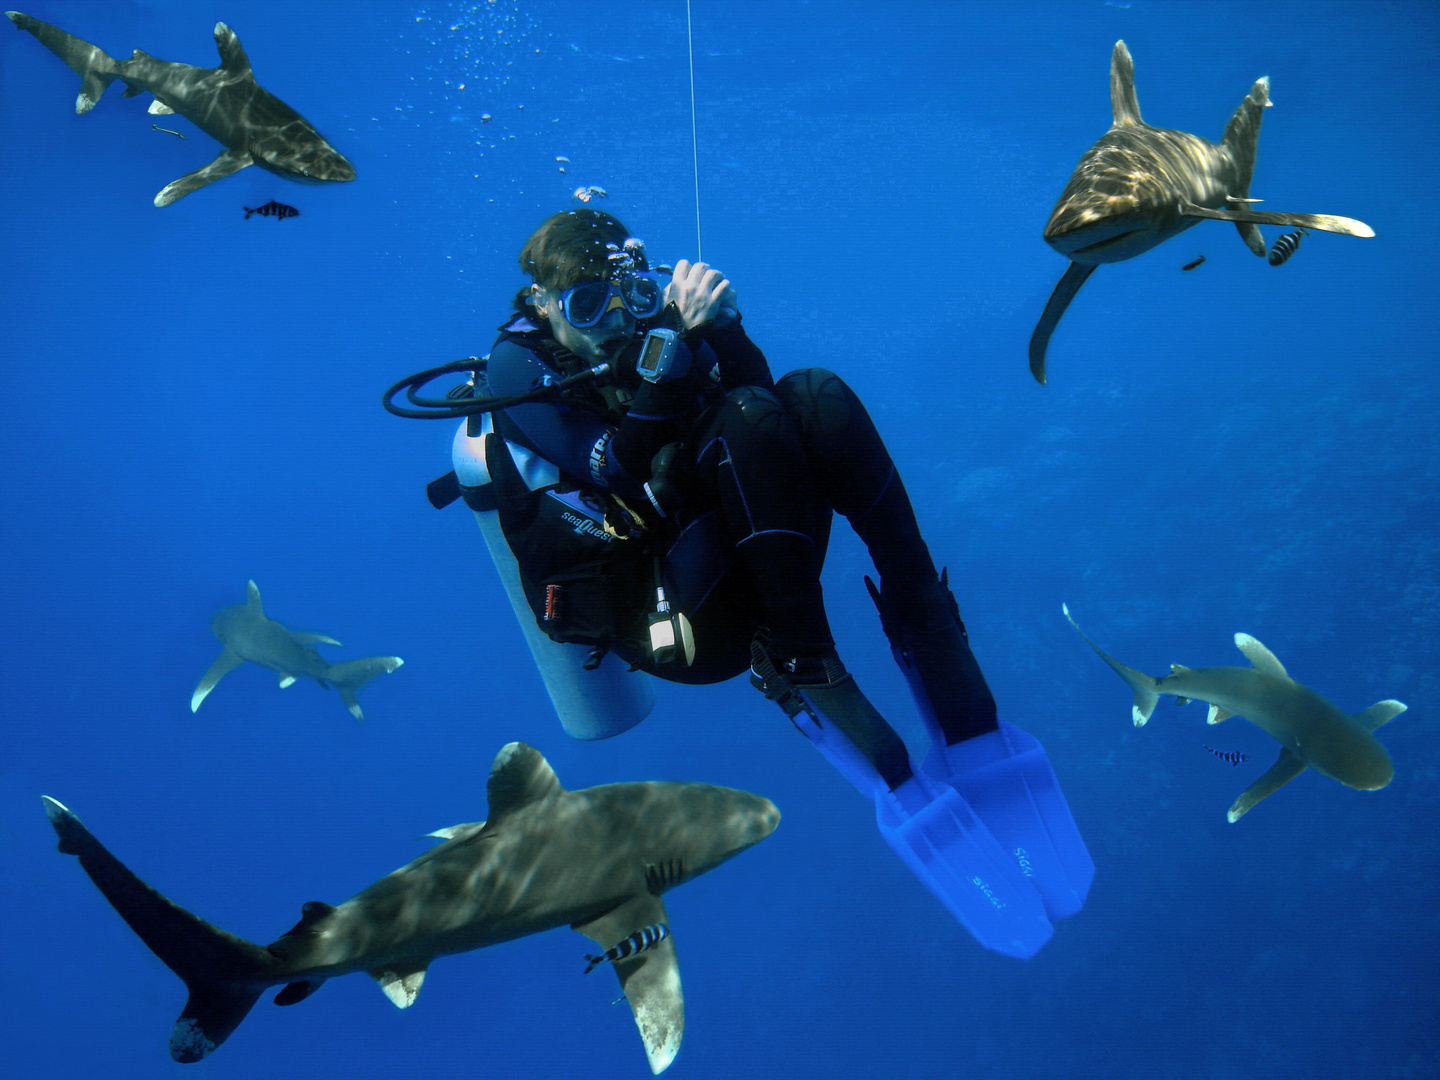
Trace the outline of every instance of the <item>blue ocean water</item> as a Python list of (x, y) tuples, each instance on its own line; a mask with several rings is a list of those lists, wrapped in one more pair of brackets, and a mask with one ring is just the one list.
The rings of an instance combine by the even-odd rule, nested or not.
[[(28, 34), (0, 33), (5, 421), (0, 430), (6, 612), (0, 702), (0, 925), (5, 1073), (16, 1076), (643, 1077), (647, 1064), (610, 976), (580, 976), (589, 941), (564, 929), (436, 963), (414, 1008), (396, 1011), (366, 978), (339, 979), (293, 1010), (260, 1005), (227, 1044), (199, 1066), (172, 1065), (166, 1039), (185, 994), (67, 857), (58, 856), (38, 796), (58, 797), (155, 888), (228, 931), (265, 943), (291, 927), (306, 900), (340, 901), (425, 849), (430, 829), (485, 817), (484, 778), (499, 746), (521, 738), (546, 754), (567, 787), (649, 778), (720, 782), (772, 797), (785, 816), (773, 838), (666, 898), (684, 980), (688, 1026), (675, 1077), (1418, 1078), (1438, 1076), (1440, 581), (1433, 178), (1440, 169), (1440, 14), (1428, 3), (694, 2), (695, 148), (704, 256), (734, 280), (749, 329), (777, 372), (818, 362), (841, 372), (867, 400), (907, 481), (937, 563), (946, 564), (1003, 716), (1044, 741), (1098, 867), (1090, 901), (1027, 963), (982, 951), (881, 843), (871, 809), (744, 680), (708, 688), (663, 687), (647, 722), (610, 742), (576, 743), (561, 732), (468, 512), (429, 508), (423, 485), (447, 469), (452, 425), (399, 420), (380, 410), (380, 391), (405, 373), (486, 350), (520, 283), (514, 256), (533, 226), (589, 183), (663, 262), (698, 254), (685, 4), (233, 0), (27, 0), (27, 11), (104, 48), (211, 66), (216, 18), (238, 31), (262, 84), (305, 114), (358, 168), (354, 183), (304, 188), (252, 168), (157, 211), (154, 192), (213, 157), (216, 144), (178, 117), (154, 118), (113, 86), (90, 115), (73, 114), (77, 77)], [(1211, 222), (1090, 279), (1054, 336), (1047, 387), (1030, 379), (1024, 347), (1064, 263), (1039, 233), (1076, 160), (1109, 124), (1109, 50), (1128, 42), (1145, 120), (1216, 139), (1255, 77), (1273, 79), (1253, 190), (1265, 209), (1354, 215), (1375, 227), (1375, 240), (1313, 233), (1279, 270), (1250, 255), (1227, 224)], [(1308, 773), (1231, 826), (1224, 810), (1274, 756), (1274, 742), (1241, 719), (1207, 730), (1202, 709), (1164, 704), (1144, 730), (1129, 723), (1130, 693), (1063, 621), (1062, 600), (1100, 644), (1138, 669), (1241, 663), (1232, 634), (1255, 634), (1303, 681), (1351, 711), (1393, 696), (1410, 708), (1379, 734), (1397, 765), (1392, 785), (1367, 794)], [(279, 692), (269, 671), (238, 669), (191, 715), (188, 695), (218, 651), (208, 621), (254, 578), (273, 617), (339, 638), (330, 659), (398, 653), (406, 666), (364, 688), (365, 725), (311, 682)], [(839, 527), (824, 581), (843, 656), (867, 691), (913, 740), (920, 729), (862, 587), (864, 551)], [(273, 198), (301, 211), (284, 222), (241, 213)], [(1250, 756), (1232, 768), (1203, 746)]]

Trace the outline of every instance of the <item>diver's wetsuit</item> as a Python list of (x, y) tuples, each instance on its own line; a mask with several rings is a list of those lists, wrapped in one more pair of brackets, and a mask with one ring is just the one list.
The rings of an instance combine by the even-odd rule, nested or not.
[[(650, 477), (652, 457), (665, 445), (683, 439), (682, 497), (663, 520), (651, 514), (651, 531), (660, 537), (669, 600), (691, 620), (696, 646), (693, 666), (659, 665), (616, 646), (624, 659), (668, 680), (701, 683), (728, 680), (751, 666), (751, 642), (763, 627), (767, 653), (787, 661), (795, 681), (825, 682), (819, 658), (834, 655), (834, 639), (825, 613), (820, 577), (834, 510), (844, 515), (867, 546), (882, 580), (885, 600), (900, 613), (913, 640), (935, 635), (940, 677), (930, 693), (949, 743), (996, 729), (995, 704), (965, 641), (948, 591), (940, 583), (901, 479), (866, 409), (844, 380), (820, 368), (799, 369), (774, 382), (763, 354), (737, 324), (705, 330), (687, 377), (659, 385), (632, 380), (637, 389), (627, 408), (590, 411), (543, 402), (515, 406), (496, 416), (497, 432), (539, 453), (580, 485), (603, 488), (637, 506), (649, 504), (643, 486)], [(519, 318), (508, 323), (488, 359), (489, 392), (508, 396), (532, 389), (544, 377), (559, 378), (566, 356), (545, 333)], [(872, 756), (904, 755), (904, 746), (892, 730)]]

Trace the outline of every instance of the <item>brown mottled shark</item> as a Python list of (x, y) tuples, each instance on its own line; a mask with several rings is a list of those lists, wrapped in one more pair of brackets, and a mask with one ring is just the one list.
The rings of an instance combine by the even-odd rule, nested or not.
[(1382, 700), (1351, 716), (1315, 691), (1293, 680), (1270, 650), (1248, 634), (1236, 633), (1233, 640), (1253, 666), (1188, 668), (1172, 663), (1170, 675), (1156, 678), (1121, 664), (1088, 639), (1063, 604), (1062, 611), (1081, 636), (1134, 690), (1133, 719), (1137, 727), (1147, 723), (1161, 695), (1174, 695), (1182, 705), (1193, 699), (1209, 704), (1208, 723), (1215, 724), (1236, 715), (1243, 716), (1281, 744), (1280, 754), (1274, 765), (1239, 796), (1227, 813), (1231, 823), (1308, 768), (1360, 791), (1384, 788), (1393, 778), (1392, 760), (1372, 732), (1408, 708), (1396, 699)]
[(247, 603), (224, 608), (212, 618), (212, 631), (222, 644), (222, 652), (203, 676), (192, 695), (191, 709), (194, 713), (222, 677), (247, 660), (277, 671), (281, 689), (291, 686), (301, 675), (313, 678), (325, 688), (334, 687), (353, 716), (363, 722), (364, 716), (354, 692), (378, 674), (392, 672), (404, 663), (400, 657), (371, 657), (332, 664), (323, 659), (313, 647), (313, 643), (340, 645), (338, 641), (322, 634), (297, 632), (265, 616), (260, 592), (253, 580), (247, 583)]
[(292, 180), (314, 182), (354, 180), (355, 169), (302, 115), (257, 84), (247, 56), (235, 32), (222, 22), (216, 24), (213, 32), (221, 62), (220, 68), (210, 69), (159, 60), (137, 49), (130, 60), (115, 60), (101, 49), (50, 24), (13, 10), (5, 13), (18, 28), (30, 32), (83, 79), (76, 103), (76, 113), (90, 112), (114, 78), (126, 82), (126, 98), (148, 91), (155, 97), (148, 111), (156, 115), (179, 114), (226, 147), (211, 163), (167, 185), (155, 196), (154, 205), (161, 208), (200, 188), (252, 164)]
[(1270, 106), (1268, 76), (1257, 80), (1233, 116), (1219, 145), (1189, 133), (1151, 127), (1142, 120), (1135, 89), (1133, 60), (1122, 39), (1113, 47), (1110, 80), (1114, 125), (1082, 157), (1055, 206), (1043, 231), (1045, 241), (1072, 260), (1048, 301), (1029, 345), (1029, 366), (1037, 382), (1046, 383), (1045, 361), (1049, 338), (1072, 299), (1098, 265), (1132, 259), (1207, 218), (1233, 222), (1250, 250), (1263, 258), (1268, 252), (1258, 224), (1293, 226), (1365, 237), (1375, 235), (1370, 226), (1354, 219), (1329, 215), (1262, 212), (1253, 209), (1249, 194), (1263, 109)]
[(489, 774), (489, 819), (437, 831), (443, 842), (338, 906), (308, 902), (297, 925), (267, 947), (228, 934), (172, 903), (124, 867), (58, 800), (42, 797), (62, 853), (78, 856), (83, 869), (144, 943), (186, 983), (190, 996), (171, 1034), (171, 1056), (180, 1063), (198, 1062), (234, 1032), (266, 988), (280, 985), (275, 1004), (295, 1005), (333, 977), (366, 971), (400, 1009), (414, 1004), (430, 964), (437, 959), (568, 925), (597, 943), (614, 967), (633, 1013), (653, 1072), (665, 1070), (679, 1051), (684, 1025), (683, 994), (662, 893), (706, 872), (771, 835), (781, 817), (773, 802), (748, 792), (703, 784), (667, 782), (618, 783), (572, 792), (565, 790), (541, 753), (516, 741), (499, 750)]

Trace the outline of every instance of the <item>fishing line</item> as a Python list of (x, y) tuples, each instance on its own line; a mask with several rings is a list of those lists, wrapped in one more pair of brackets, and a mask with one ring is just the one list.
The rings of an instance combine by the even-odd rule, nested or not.
[(689, 66), (692, 132), (692, 161), (695, 197), (697, 241), (697, 261), (703, 261), (703, 250), (701, 246), (701, 236), (700, 199), (698, 177), (698, 140), (696, 130), (696, 117), (693, 49), (693, 31), (691, 19), (691, 1), (686, 0), (687, 18), (687, 40), (689, 51)]

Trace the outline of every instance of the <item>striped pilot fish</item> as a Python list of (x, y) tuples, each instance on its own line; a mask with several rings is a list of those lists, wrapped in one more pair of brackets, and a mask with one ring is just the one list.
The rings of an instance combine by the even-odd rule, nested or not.
[(1278, 266), (1286, 262), (1296, 251), (1307, 230), (1303, 228), (1283, 235), (1277, 239), (1268, 256), (1269, 265)]
[(617, 944), (606, 950), (603, 955), (585, 955), (589, 963), (584, 972), (588, 974), (598, 966), (606, 962), (616, 962), (653, 948), (669, 936), (668, 924), (663, 923), (649, 925), (627, 937)]

